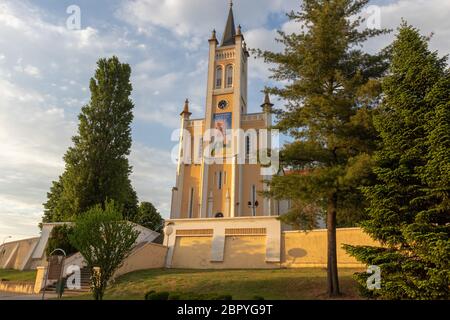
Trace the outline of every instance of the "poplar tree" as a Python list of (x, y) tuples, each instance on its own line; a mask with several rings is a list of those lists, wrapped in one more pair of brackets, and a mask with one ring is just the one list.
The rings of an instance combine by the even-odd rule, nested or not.
[(450, 80), (445, 58), (438, 58), (437, 52), (431, 52), (428, 47), (428, 39), (420, 35), (419, 31), (404, 22), (400, 28), (392, 47), (392, 58), (389, 75), (383, 82), (384, 98), (380, 112), (375, 118), (375, 125), (382, 139), (381, 150), (375, 153), (373, 170), (377, 178), (377, 184), (364, 188), (364, 192), (370, 203), (368, 210), (370, 219), (363, 223), (363, 228), (375, 239), (381, 242), (384, 247), (364, 247), (347, 246), (347, 250), (359, 260), (367, 264), (376, 265), (381, 268), (382, 289), (371, 292), (365, 289), (367, 274), (357, 274), (365, 294), (386, 299), (449, 299), (450, 261), (450, 103)]
[(328, 292), (330, 296), (340, 295), (337, 264), (336, 233), (337, 219), (340, 215), (348, 217), (350, 213), (358, 216), (362, 214), (363, 198), (358, 188), (371, 181), (370, 164), (370, 155), (376, 146), (377, 136), (372, 124), (373, 109), (378, 103), (380, 92), (379, 79), (387, 70), (386, 53), (372, 55), (364, 52), (360, 47), (367, 39), (389, 31), (364, 28), (360, 13), (369, 0), (304, 0), (301, 5), (301, 12), (291, 12), (287, 17), (300, 25), (298, 32), (289, 35), (280, 31), (278, 40), (284, 47), (283, 52), (258, 51), (260, 57), (273, 65), (271, 78), (287, 84), (266, 89), (286, 102), (286, 107), (275, 110), (278, 120), (275, 127), (293, 138), (293, 142), (285, 145), (281, 153), (283, 165), (290, 168), (290, 173), (283, 176), (276, 176), (269, 182), (270, 190), (266, 195), (279, 199), (292, 199), (296, 204), (288, 216), (290, 220), (305, 221), (310, 225), (311, 219), (293, 218), (311, 212), (310, 207), (319, 207), (325, 212), (328, 232), (328, 281)]
[(137, 214), (137, 196), (131, 185), (129, 176), (132, 170), (129, 164), (128, 159), (132, 142), (131, 133), (131, 125), (133, 118), (133, 103), (130, 98), (132, 87), (130, 80), (131, 70), (130, 65), (121, 63), (117, 57), (106, 59), (99, 59), (95, 75), (90, 81), (91, 98), (89, 103), (83, 107), (79, 116), (78, 134), (72, 138), (73, 146), (69, 148), (64, 157), (65, 165), (65, 171), (58, 182), (53, 182), (45, 208), (44, 222), (66, 220), (71, 220), (96, 205), (102, 205), (108, 200), (113, 200), (124, 208), (124, 216), (130, 220)]

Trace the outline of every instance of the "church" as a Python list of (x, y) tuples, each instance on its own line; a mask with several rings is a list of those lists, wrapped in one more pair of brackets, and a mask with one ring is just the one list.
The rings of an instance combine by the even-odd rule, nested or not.
[[(231, 2), (225, 27), (220, 43), (214, 30), (209, 41), (209, 58), (206, 91), (205, 115), (203, 119), (192, 119), (187, 99), (180, 115), (180, 133), (175, 185), (172, 189), (170, 220), (166, 220), (164, 244), (167, 248), (166, 268), (268, 268), (291, 267), (309, 259), (302, 249), (295, 248), (300, 238), (307, 236), (303, 233), (293, 231), (279, 220), (279, 216), (289, 211), (290, 204), (288, 200), (279, 201), (265, 197), (260, 193), (269, 190), (266, 181), (276, 174), (283, 174), (279, 167), (278, 150), (274, 147), (273, 132), (269, 130), (272, 124), (272, 104), (267, 94), (262, 98), (261, 113), (248, 113), (249, 108), (247, 94), (249, 53), (241, 26), (236, 27)], [(315, 233), (320, 239), (309, 236), (308, 241), (312, 251), (326, 252), (326, 231)], [(317, 267), (317, 257), (312, 257)]]
[[(181, 114), (180, 133), (180, 144), (176, 180), (176, 185), (172, 191), (171, 219), (220, 218), (271, 216), (280, 214), (279, 204), (261, 197), (258, 192), (265, 190), (263, 180), (269, 180), (271, 175), (260, 175), (265, 171), (258, 156), (260, 146), (265, 144), (265, 151), (271, 148), (271, 136), (268, 129), (272, 124), (271, 110), (272, 105), (267, 94), (260, 113), (248, 113), (247, 85), (248, 79), (248, 62), (249, 54), (240, 25), (236, 30), (231, 4), (225, 29), (220, 44), (217, 39), (215, 30), (209, 40), (209, 61), (205, 118), (191, 119), (188, 99)], [(279, 168), (275, 168), (276, 174)]]

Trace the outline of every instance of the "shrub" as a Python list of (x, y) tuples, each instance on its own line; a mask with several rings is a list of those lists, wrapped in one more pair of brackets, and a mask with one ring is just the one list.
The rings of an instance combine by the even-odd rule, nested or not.
[(117, 269), (122, 265), (124, 260), (129, 256), (134, 246), (138, 233), (131, 224), (123, 220), (122, 211), (122, 207), (115, 204), (114, 201), (106, 201), (104, 207), (97, 205), (83, 214), (77, 217), (73, 232), (70, 238), (71, 243), (78, 249), (85, 260), (89, 268), (100, 267), (100, 272), (94, 273), (92, 279), (92, 290), (95, 300), (102, 300), (109, 281)]
[(178, 294), (174, 294), (170, 293), (168, 300), (180, 300), (180, 295)]
[(52, 229), (48, 242), (46, 249), (46, 255), (49, 256), (55, 249), (59, 248), (64, 250), (67, 256), (69, 256), (77, 252), (76, 248), (71, 245), (69, 238), (72, 233), (73, 235), (73, 227), (66, 225), (62, 225), (56, 226)]
[[(145, 295), (145, 300), (150, 300), (165, 301), (169, 300), (169, 292), (156, 292), (152, 290)], [(173, 300), (175, 300), (174, 298)]]

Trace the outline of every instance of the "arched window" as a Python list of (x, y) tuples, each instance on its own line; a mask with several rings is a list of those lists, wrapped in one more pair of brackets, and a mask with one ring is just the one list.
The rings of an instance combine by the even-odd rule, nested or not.
[(228, 65), (226, 68), (226, 86), (227, 88), (231, 88), (233, 85), (233, 67), (232, 65)]
[(215, 88), (218, 89), (222, 88), (222, 81), (223, 71), (221, 66), (220, 66), (216, 68), (216, 73)]

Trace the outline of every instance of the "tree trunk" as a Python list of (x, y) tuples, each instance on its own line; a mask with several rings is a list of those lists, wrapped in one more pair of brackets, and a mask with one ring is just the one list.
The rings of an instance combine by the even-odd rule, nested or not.
[(336, 226), (336, 219), (337, 197), (337, 193), (332, 193), (328, 199), (327, 216), (327, 243), (328, 241), (327, 250), (327, 283), (328, 293), (330, 297), (332, 297), (340, 295), (338, 273), (337, 263), (337, 259)]

